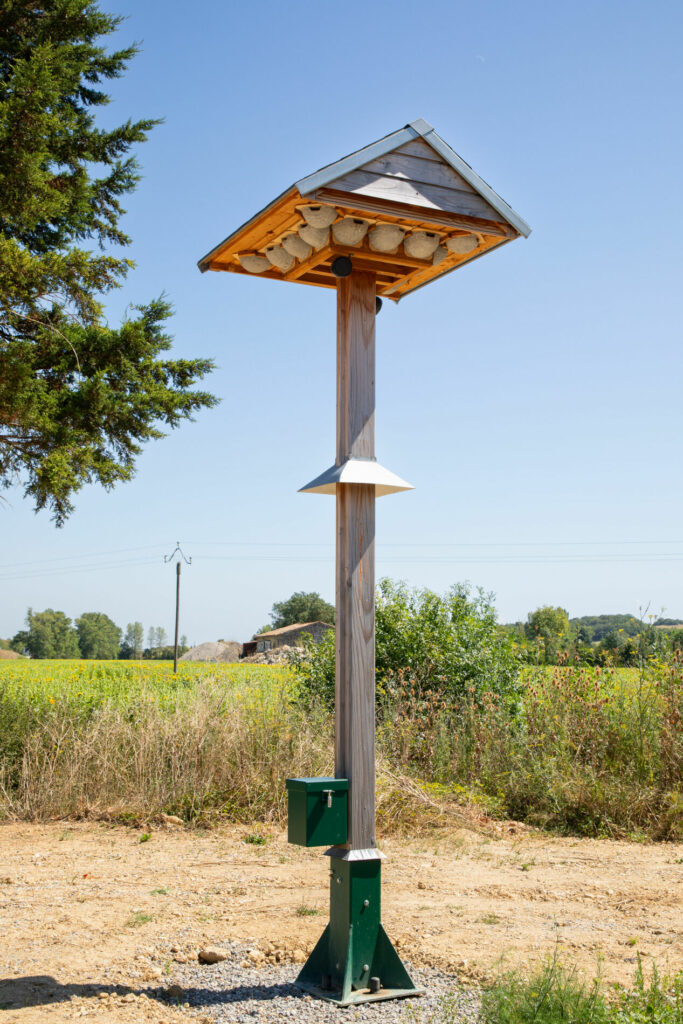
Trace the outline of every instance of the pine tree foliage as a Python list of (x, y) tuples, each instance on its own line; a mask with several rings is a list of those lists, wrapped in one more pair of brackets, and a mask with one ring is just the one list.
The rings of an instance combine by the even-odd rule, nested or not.
[(95, 113), (110, 101), (101, 85), (122, 75), (137, 49), (134, 45), (109, 53), (100, 41), (117, 29), (121, 19), (103, 12), (90, 0), (0, 0), (0, 485), (8, 487), (20, 481), (38, 509), (49, 508), (60, 525), (73, 509), (72, 497), (86, 482), (98, 482), (106, 488), (131, 477), (142, 445), (217, 401), (209, 394), (191, 387), (213, 368), (209, 359), (173, 360), (162, 357), (172, 343), (164, 328), (171, 308), (163, 298), (138, 306), (119, 328), (108, 326), (103, 314), (103, 298), (122, 284), (134, 263), (117, 253), (131, 241), (120, 226), (123, 199), (139, 182), (138, 165), (130, 151), (158, 122), (151, 120), (130, 121), (109, 130), (97, 126)]

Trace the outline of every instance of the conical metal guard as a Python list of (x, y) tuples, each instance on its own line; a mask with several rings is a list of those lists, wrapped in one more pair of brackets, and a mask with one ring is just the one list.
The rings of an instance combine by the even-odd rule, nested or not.
[(350, 457), (338, 465), (331, 466), (319, 476), (300, 489), (300, 492), (336, 495), (338, 484), (362, 484), (374, 486), (376, 498), (389, 494), (413, 489), (413, 486), (380, 464), (373, 458)]

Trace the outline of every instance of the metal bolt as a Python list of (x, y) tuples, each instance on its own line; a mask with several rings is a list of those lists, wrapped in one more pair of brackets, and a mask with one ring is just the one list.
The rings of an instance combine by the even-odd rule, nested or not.
[(368, 907), (370, 902), (369, 899), (365, 899), (363, 902), (363, 906), (366, 907)]
[(336, 879), (337, 884), (341, 884), (342, 882), (342, 878), (341, 876), (337, 876)]
[(369, 986), (371, 993), (376, 993), (380, 991), (381, 986), (380, 977), (371, 977)]
[(367, 972), (369, 970), (369, 966), (368, 964), (364, 964), (363, 967), (363, 972)]

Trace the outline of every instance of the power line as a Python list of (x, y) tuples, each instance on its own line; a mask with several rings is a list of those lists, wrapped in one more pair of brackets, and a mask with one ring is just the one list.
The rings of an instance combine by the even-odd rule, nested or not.
[(79, 555), (73, 555), (61, 556), (57, 558), (43, 558), (35, 560), (0, 564), (0, 570), (25, 565), (45, 564), (49, 563), (84, 559), (94, 557), (105, 556), (133, 551), (149, 550), (154, 547), (162, 547), (165, 545), (159, 544), (154, 545), (143, 545), (127, 548), (113, 549), (109, 549), (105, 551), (83, 553)]
[[(453, 565), (535, 565), (671, 563), (683, 560), (683, 550), (582, 552), (540, 551), (541, 547), (595, 547), (612, 543), (615, 547), (654, 544), (683, 546), (683, 541), (640, 541), (494, 542), (409, 544), (378, 544), (377, 555), (379, 561), (386, 564)], [(36, 570), (31, 567), (43, 564), (38, 561), (8, 563), (0, 566), (0, 581), (7, 582), (147, 566), (156, 563), (155, 557), (135, 557), (112, 560), (111, 554), (151, 550), (162, 545), (142, 545), (137, 547), (117, 549), (79, 556), (66, 556), (49, 560), (47, 568)], [(269, 548), (267, 552), (262, 551), (196, 554), (195, 561), (214, 560), (240, 562), (253, 562), (323, 564), (330, 562), (331, 554), (310, 550), (316, 548), (331, 549), (332, 545), (301, 542), (272, 542), (242, 541), (223, 543), (237, 547)], [(524, 549), (508, 553), (495, 551), (476, 553), (472, 550), (501, 547)], [(224, 542), (203, 542), (204, 547), (213, 547)], [(75, 565), (53, 564), (70, 561), (81, 562)], [(278, 548), (284, 549), (297, 548), (296, 552), (271, 550)], [(88, 560), (106, 556), (102, 562)], [(429, 553), (441, 548), (443, 554)], [(301, 548), (307, 548), (311, 554), (302, 553)], [(457, 553), (458, 548), (464, 549), (462, 554)]]
[(115, 569), (128, 568), (133, 565), (138, 566), (156, 564), (157, 559), (133, 559), (107, 563), (97, 563), (90, 565), (52, 569), (45, 572), (16, 572), (9, 574), (0, 574), (0, 581), (6, 581), (32, 579), (81, 573), (85, 572), (104, 571)]

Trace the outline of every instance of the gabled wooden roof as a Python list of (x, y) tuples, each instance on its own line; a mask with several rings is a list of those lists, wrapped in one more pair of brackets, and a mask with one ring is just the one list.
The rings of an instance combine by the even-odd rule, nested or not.
[[(337, 281), (330, 268), (337, 255), (349, 256), (357, 269), (372, 270), (377, 276), (377, 295), (396, 299), (507, 242), (530, 233), (529, 226), (425, 121), (420, 119), (299, 181), (198, 261), (200, 269), (256, 274), (267, 278), (335, 288)], [(311, 231), (312, 220), (317, 216), (330, 223)]]

